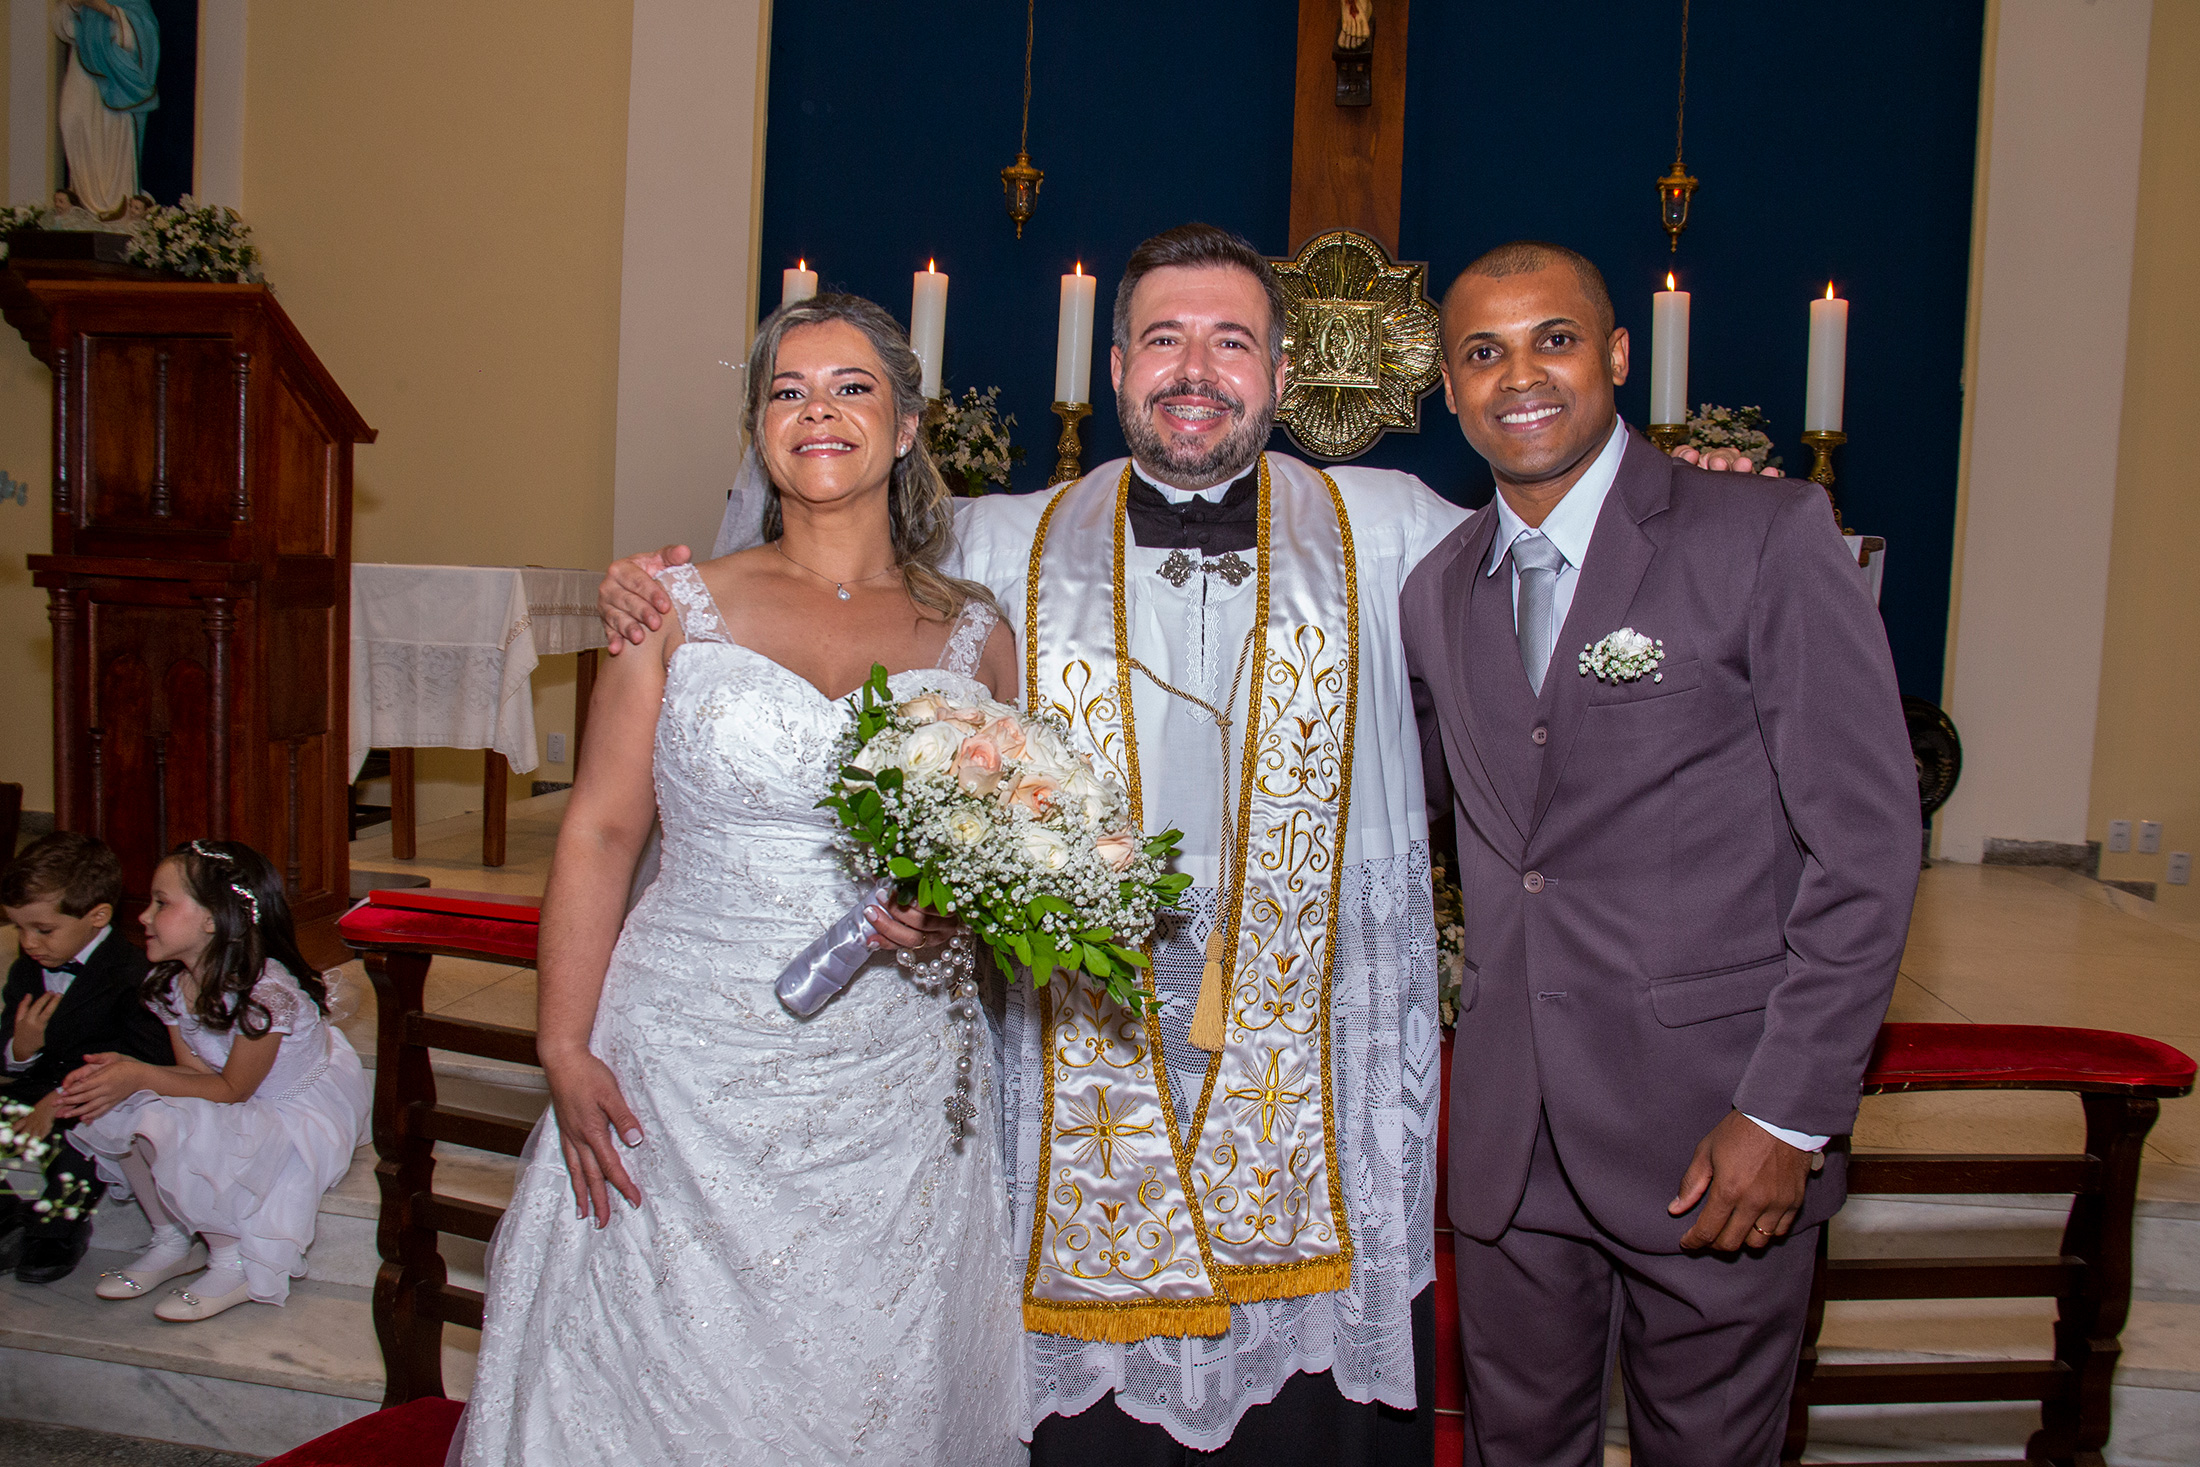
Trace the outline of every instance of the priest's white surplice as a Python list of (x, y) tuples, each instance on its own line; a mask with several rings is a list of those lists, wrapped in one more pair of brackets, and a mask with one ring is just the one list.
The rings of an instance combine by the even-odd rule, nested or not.
[[(1356, 1248), (1349, 1289), (1233, 1305), (1228, 1337), (1155, 1338), (1124, 1344), (1027, 1334), (1028, 1429), (1050, 1414), (1077, 1414), (1113, 1389), (1119, 1406), (1198, 1450), (1219, 1449), (1247, 1409), (1271, 1400), (1293, 1373), (1328, 1371), (1348, 1399), (1415, 1406), (1410, 1300), (1434, 1280), (1433, 1212), (1439, 1084), (1435, 941), (1419, 745), (1399, 635), (1397, 598), (1408, 573), (1466, 515), (1409, 475), (1345, 467), (1330, 470), (1349, 515), (1357, 562), (1360, 664), (1351, 806), (1332, 975), (1337, 1141)], [(1182, 1125), (1209, 1058), (1185, 1041), (1216, 906), (1225, 759), (1212, 716), (1138, 676), (1133, 691), (1147, 826), (1183, 829), (1187, 920), (1166, 932), (1155, 953), (1164, 1045)], [(1164, 681), (1217, 706), (1227, 700), (1254, 611), (1254, 583), (1196, 571), (1177, 584), (1159, 572), (1171, 553), (1126, 539), (1125, 568), (1128, 650)], [(1032, 544), (1051, 492), (958, 502), (960, 572), (992, 589), (1022, 642)], [(1036, 1016), (1022, 987), (1012, 987), (1003, 1035), (1006, 1123), (1019, 1238), (1032, 1236), (1041, 1071)], [(1121, 459), (1093, 471), (1112, 485), (1125, 468)], [(1113, 546), (1095, 542), (1088, 554), (1104, 567)], [(1278, 522), (1271, 532), (1280, 543), (1293, 529)]]

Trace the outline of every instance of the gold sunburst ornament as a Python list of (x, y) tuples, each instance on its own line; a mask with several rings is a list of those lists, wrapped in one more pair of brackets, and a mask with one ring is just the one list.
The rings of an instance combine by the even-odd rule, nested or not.
[(1339, 461), (1360, 455), (1390, 428), (1418, 432), (1420, 400), (1437, 384), (1440, 374), (1439, 316), (1424, 292), (1425, 264), (1393, 262), (1380, 242), (1355, 230), (1334, 230), (1313, 238), (1294, 260), (1274, 262), (1285, 300), (1290, 371), (1277, 415), (1296, 444), (1315, 457)]

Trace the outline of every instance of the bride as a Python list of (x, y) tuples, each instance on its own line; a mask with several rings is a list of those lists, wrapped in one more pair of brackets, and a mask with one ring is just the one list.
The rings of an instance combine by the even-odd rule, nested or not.
[[(477, 1382), (464, 1426), (464, 1464), (792, 1463), (1009, 1464), (1025, 1458), (1014, 1424), (1021, 1339), (989, 1044), (970, 1046), (979, 1114), (958, 1142), (944, 1117), (959, 1054), (946, 995), (882, 955), (813, 1020), (796, 1020), (775, 1001), (772, 982), (790, 957), (863, 896), (837, 859), (820, 798), (846, 714), (839, 701), (884, 662), (898, 694), (1016, 697), (1013, 641), (984, 590), (938, 571), (952, 533), (947, 492), (919, 436), (919, 367), (895, 321), (870, 302), (830, 294), (780, 309), (763, 325), (751, 359), (748, 425), (774, 485), (762, 546), (663, 574), (679, 615), (604, 669), (592, 706), (587, 752), (561, 829), (542, 914), (538, 1047), (553, 1097), (494, 1245)], [(947, 935), (913, 910), (872, 910), (877, 945), (913, 950)], [(622, 906), (655, 807), (665, 827), (661, 873), (622, 927)]]

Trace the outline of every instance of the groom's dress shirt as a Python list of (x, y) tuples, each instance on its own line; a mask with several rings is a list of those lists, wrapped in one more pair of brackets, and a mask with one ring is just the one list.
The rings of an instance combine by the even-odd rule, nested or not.
[[(1603, 504), (1614, 483), (1627, 443), (1625, 421), (1616, 419), (1610, 437), (1586, 473), (1552, 509), (1540, 527), (1530, 528), (1514, 512), (1501, 494), (1494, 498), (1498, 524), (1484, 574), (1492, 575), (1507, 564), (1513, 544), (1523, 536), (1541, 536), (1550, 540), (1565, 558), (1553, 585), (1552, 625), (1563, 629)], [(1788, 1145), (1808, 1151), (1821, 1151), (1830, 1138), (1781, 1128), (1752, 1115), (1750, 1120)], [(1512, 575), (1512, 594), (1517, 626), (1519, 577), (1516, 569)], [(1563, 645), (1552, 648), (1554, 666), (1566, 660), (1567, 650)]]

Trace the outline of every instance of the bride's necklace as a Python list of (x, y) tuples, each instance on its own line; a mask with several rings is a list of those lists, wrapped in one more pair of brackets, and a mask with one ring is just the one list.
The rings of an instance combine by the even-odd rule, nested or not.
[(821, 580), (834, 585), (837, 598), (844, 602), (852, 599), (848, 584), (860, 585), (901, 572), (902, 567), (898, 564), (881, 571), (849, 581), (837, 580), (802, 563), (786, 552), (781, 541), (775, 539), (771, 543), (776, 551), (792, 565)]

